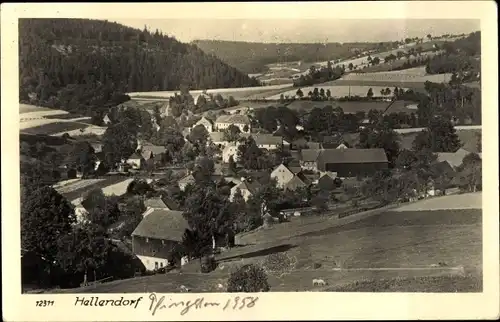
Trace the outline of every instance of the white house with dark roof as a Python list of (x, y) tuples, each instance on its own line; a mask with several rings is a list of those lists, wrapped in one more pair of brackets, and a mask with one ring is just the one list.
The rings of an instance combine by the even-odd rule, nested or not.
[(153, 158), (159, 157), (164, 153), (166, 152), (166, 148), (164, 146), (150, 145), (143, 145), (141, 148), (141, 154), (142, 158), (146, 161), (150, 159), (155, 159)]
[(257, 146), (261, 149), (265, 149), (270, 151), (273, 150), (283, 147), (283, 138), (280, 136), (276, 136), (272, 134), (252, 133), (254, 134), (248, 135), (245, 136), (251, 136), (254, 140)]
[(260, 183), (253, 181), (251, 182), (246, 180), (242, 178), (240, 183), (231, 188), (229, 200), (232, 202), (234, 197), (238, 190), (239, 191), (240, 191), (242, 195), (244, 200), (247, 201), (251, 196), (255, 194), (260, 187)]
[(237, 114), (230, 114), (228, 115), (222, 115), (217, 118), (215, 122), (215, 130), (222, 131), (226, 129), (231, 125), (237, 126), (242, 133), (251, 133), (251, 123), (249, 118), (247, 115)]
[(282, 188), (284, 188), (285, 184), (289, 182), (295, 175), (288, 167), (283, 164), (281, 164), (275, 168), (271, 173), (270, 175), (271, 179), (275, 179), (277, 183), (277, 187)]
[(226, 145), (222, 152), (222, 158), (224, 163), (229, 163), (229, 160), (232, 155), (234, 161), (237, 162), (238, 160), (238, 148), (240, 144), (241, 143), (235, 142), (231, 142)]
[(193, 175), (194, 174), (189, 174), (179, 180), (178, 183), (180, 190), (184, 191), (187, 185), (188, 186), (190, 184), (194, 184), (196, 181)]
[(163, 209), (156, 209), (145, 215), (132, 234), (132, 251), (141, 261), (145, 265), (146, 270), (151, 271), (168, 266), (169, 262), (173, 253), (182, 249), (182, 241), (185, 231), (190, 228), (188, 222), (184, 217), (182, 212)]
[(214, 126), (213, 122), (209, 119), (205, 117), (202, 117), (200, 120), (195, 123), (192, 127), (192, 129), (197, 126), (199, 125), (203, 125), (206, 129), (208, 133), (210, 133), (214, 131)]

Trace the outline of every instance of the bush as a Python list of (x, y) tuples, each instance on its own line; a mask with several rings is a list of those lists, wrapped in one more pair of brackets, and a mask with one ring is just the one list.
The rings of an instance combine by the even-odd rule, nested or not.
[(236, 271), (231, 274), (228, 280), (227, 292), (268, 292), (270, 289), (266, 274), (262, 268), (252, 264), (248, 264), (243, 266)]
[(289, 256), (285, 253), (275, 253), (267, 256), (263, 261), (262, 265), (266, 272), (270, 274), (275, 274), (282, 275), (291, 272), (295, 266), (296, 262), (296, 259)]

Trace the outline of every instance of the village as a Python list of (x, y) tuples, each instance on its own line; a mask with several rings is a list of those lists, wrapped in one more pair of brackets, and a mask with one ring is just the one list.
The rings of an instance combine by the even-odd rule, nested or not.
[[(299, 78), (308, 85), (243, 87), (201, 90), (182, 85), (177, 92), (107, 92), (101, 96), (114, 101), (102, 109), (76, 102), (73, 90), (55, 92), (41, 107), (38, 90), (26, 83), (27, 93), (20, 104), (20, 134), (23, 291), (30, 292), (136, 292), (144, 283), (148, 291), (175, 292), (299, 291), (324, 290), (368, 278), (374, 283), (396, 278), (437, 278), (428, 283), (442, 283), (459, 264), (468, 287), (477, 288), (481, 244), (475, 239), (469, 242), (459, 238), (476, 238), (480, 233), (482, 177), (481, 90), (457, 83), (478, 82), (480, 72), (442, 72), (448, 67), (437, 53), (431, 64), (397, 70), (389, 59), (384, 66), (395, 70), (361, 74), (330, 64), (310, 71)], [(447, 224), (446, 236), (461, 235), (450, 244), (440, 241), (444, 259), (429, 255), (433, 250), (409, 247), (407, 237), (439, 236)], [(405, 265), (395, 250), (399, 244), (412, 262), (426, 265), (420, 270), (404, 272), (385, 270), (384, 265)], [(447, 49), (450, 57), (477, 40), (478, 34), (458, 37)], [(468, 247), (473, 255), (468, 263), (464, 251), (457, 251), (455, 242)], [(374, 50), (367, 50), (362, 62), (371, 67)], [(339, 72), (346, 75), (335, 81), (320, 75)], [(259, 277), (253, 285), (241, 282), (254, 273)], [(381, 273), (371, 273), (371, 264), (379, 264)], [(473, 207), (459, 206), (457, 200), (467, 200)], [(162, 37), (145, 31), (137, 37)], [(404, 48), (421, 44), (408, 42)]]

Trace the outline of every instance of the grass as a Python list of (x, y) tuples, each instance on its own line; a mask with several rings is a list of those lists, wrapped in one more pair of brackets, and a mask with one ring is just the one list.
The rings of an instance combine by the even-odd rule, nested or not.
[(89, 126), (89, 124), (76, 122), (54, 122), (52, 123), (46, 124), (29, 128), (22, 129), (21, 132), (25, 134), (35, 134), (49, 135), (63, 132), (67, 132), (80, 129), (85, 128)]
[[(190, 271), (188, 267), (198, 267), (196, 260), (184, 268), (191, 272), (165, 274), (111, 282), (90, 289), (67, 290), (67, 292), (178, 292), (181, 284), (191, 288), (193, 292), (215, 292), (217, 283), (225, 284), (230, 272), (237, 267), (249, 263), (260, 263), (270, 253), (284, 252), (297, 260), (291, 273), (281, 276), (268, 275), (271, 291), (382, 291), (445, 292), (449, 291), (472, 292), (481, 290), (480, 275), (482, 264), (482, 247), (481, 210), (461, 210), (401, 212), (389, 210), (380, 210), (351, 219), (331, 220), (322, 216), (293, 218), (291, 222), (280, 224), (268, 229), (260, 229), (240, 238), (248, 244), (219, 255), (219, 267), (213, 272), (205, 274)], [(328, 282), (329, 287), (321, 289), (312, 285), (312, 278), (321, 278)], [(464, 266), (464, 276), (448, 268), (457, 266)], [(444, 261), (449, 267), (436, 268), (430, 266)]]
[[(364, 111), (362, 112), (368, 113), (372, 109), (382, 111), (386, 110), (390, 103), (382, 101), (320, 101), (322, 102), (314, 101), (308, 101), (296, 100), (288, 105), (288, 108), (295, 110), (304, 110), (309, 111), (316, 107), (322, 108), (329, 105), (333, 107), (339, 106), (343, 109), (344, 113), (354, 113)], [(389, 113), (396, 112), (405, 112), (410, 113), (415, 111), (404, 107), (411, 102), (400, 101), (396, 101), (390, 108), (387, 112)]]
[(45, 112), (52, 111), (52, 109), (32, 105), (24, 104), (19, 104), (19, 112), (20, 114), (34, 112), (39, 112), (43, 111)]
[(82, 184), (88, 180), (80, 180), (76, 182), (64, 187), (63, 192), (61, 192), (66, 199), (70, 201), (74, 200), (81, 197), (84, 194), (92, 190), (97, 189), (103, 189), (103, 190), (107, 187), (127, 181), (132, 178), (124, 176), (110, 176), (101, 180), (91, 179), (90, 184), (86, 185)]
[(406, 278), (401, 278), (361, 281), (358, 281), (344, 285), (327, 289), (327, 291), (340, 292), (436, 292), (482, 292), (482, 278), (478, 276), (469, 275), (467, 276), (430, 276)]

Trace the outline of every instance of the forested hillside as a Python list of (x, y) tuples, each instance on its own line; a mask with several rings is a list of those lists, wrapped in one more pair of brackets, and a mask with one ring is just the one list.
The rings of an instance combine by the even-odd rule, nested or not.
[(99, 109), (115, 105), (128, 99), (123, 93), (137, 91), (177, 90), (181, 85), (191, 88), (202, 89), (228, 87), (241, 87), (258, 85), (257, 81), (231, 67), (212, 55), (208, 55), (193, 45), (181, 43), (156, 31), (139, 30), (108, 21), (81, 19), (19, 19), (20, 100), (23, 102), (64, 109), (90, 115)]
[(207, 53), (215, 55), (227, 63), (246, 73), (256, 73), (266, 71), (265, 64), (296, 61), (315, 62), (349, 57), (358, 52), (377, 48), (382, 49), (390, 45), (390, 43), (329, 43), (325, 44), (319, 43), (308, 43), (304, 44), (296, 43), (257, 43), (230, 41), (208, 40), (196, 40), (192, 42)]

